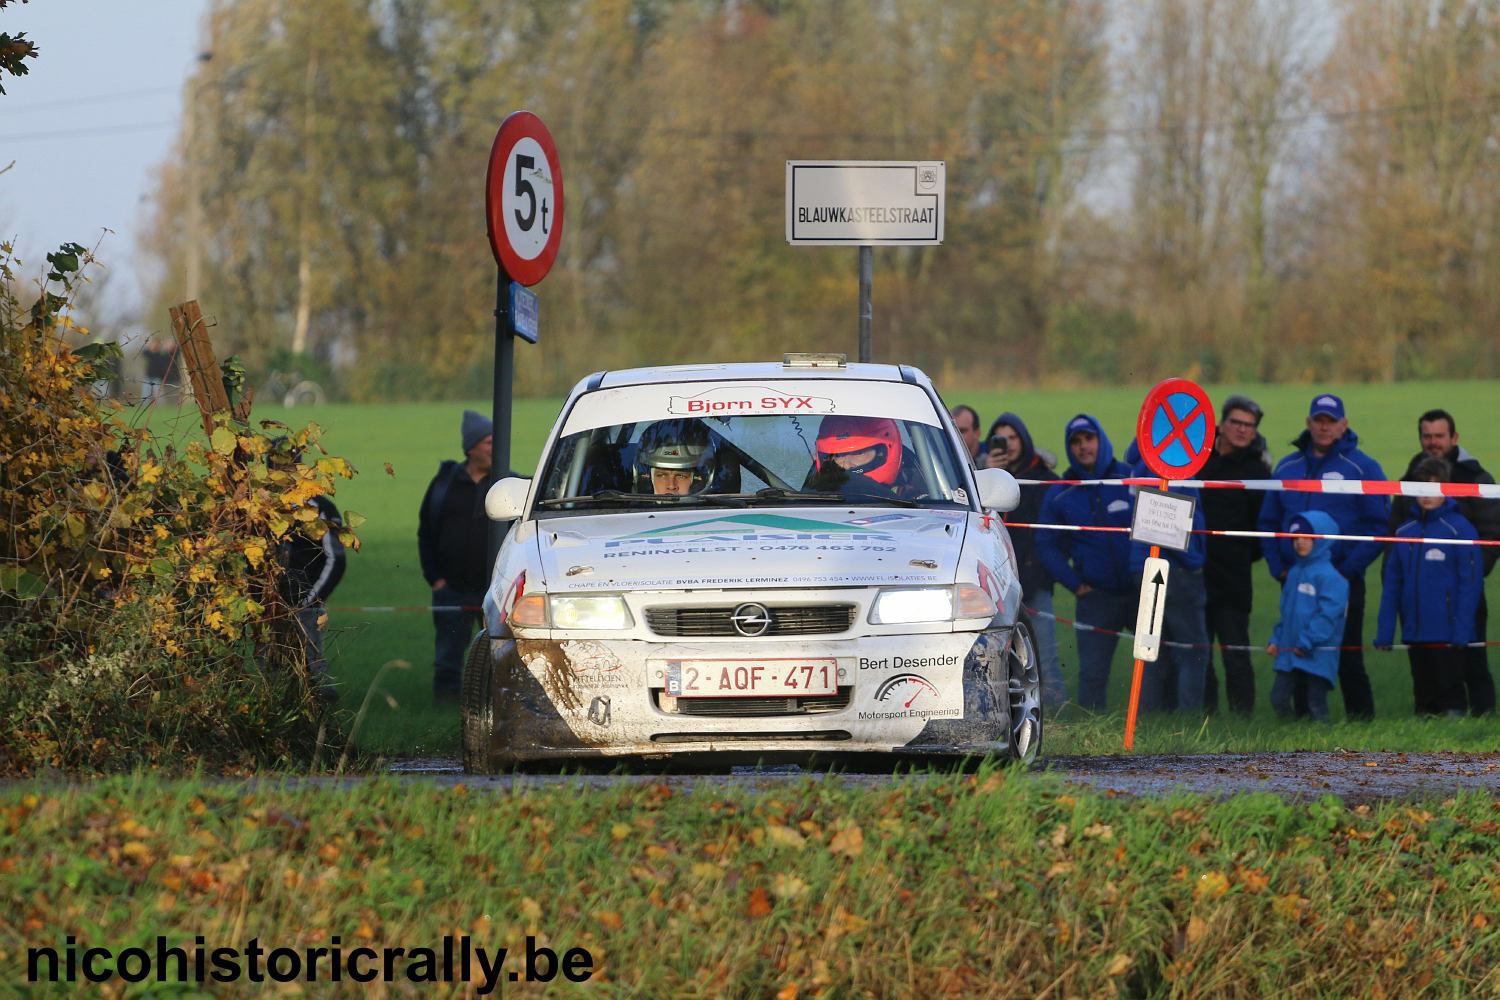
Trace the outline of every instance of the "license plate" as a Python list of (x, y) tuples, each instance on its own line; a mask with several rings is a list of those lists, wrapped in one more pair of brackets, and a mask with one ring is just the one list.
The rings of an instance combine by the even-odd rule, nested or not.
[(667, 663), (666, 694), (676, 697), (796, 697), (833, 695), (837, 693), (837, 660), (822, 659), (733, 660), (674, 660)]

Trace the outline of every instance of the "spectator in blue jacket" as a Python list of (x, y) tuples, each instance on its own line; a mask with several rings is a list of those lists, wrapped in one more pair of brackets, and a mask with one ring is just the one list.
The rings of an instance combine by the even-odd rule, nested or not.
[[(1163, 615), (1163, 643), (1158, 661), (1144, 664), (1141, 707), (1148, 711), (1179, 709), (1192, 712), (1202, 711), (1211, 650), (1207, 633), (1206, 592), (1203, 569), (1206, 559), (1206, 535), (1190, 534), (1188, 548), (1184, 551), (1162, 548), (1161, 555), (1170, 563)], [(1131, 575), (1133, 580), (1141, 579), (1150, 547), (1145, 542), (1131, 542)], [(1204, 530), (1205, 522), (1200, 503), (1195, 505), (1192, 525), (1195, 532)], [(1133, 476), (1142, 477), (1155, 475), (1142, 461), (1133, 471)], [(1197, 498), (1198, 490), (1179, 487), (1168, 492)]]
[[(1335, 543), (1326, 538), (1298, 538), (1292, 541), (1297, 562), (1288, 570), (1280, 602), (1281, 616), (1266, 651), (1275, 658), (1275, 678), (1270, 697), (1273, 708), (1282, 719), (1294, 715), (1294, 702), (1304, 704), (1315, 721), (1328, 721), (1327, 696), (1339, 675), (1339, 652), (1335, 647), (1344, 635), (1349, 583), (1332, 565), (1331, 553)], [(1328, 514), (1315, 510), (1293, 516), (1286, 530), (1310, 534), (1336, 534), (1336, 524)]]
[[(1429, 456), (1443, 458), (1451, 465), (1451, 482), (1494, 485), (1495, 478), (1461, 445), (1453, 416), (1443, 408), (1425, 411), (1418, 419), (1419, 442), (1422, 449), (1410, 461), (1403, 480), (1413, 480), (1417, 464)], [(1482, 588), (1473, 640), (1466, 654), (1465, 684), (1470, 712), (1476, 716), (1494, 713), (1496, 705), (1496, 691), (1488, 660), (1487, 640), (1488, 608)], [(1470, 497), (1458, 499), (1459, 511), (1475, 528), (1481, 540), (1500, 540), (1500, 499)], [(1392, 500), (1391, 533), (1412, 516), (1413, 498), (1397, 497)], [(1489, 575), (1500, 558), (1500, 547), (1486, 546), (1480, 549), (1485, 575)]]
[[(1080, 667), (1078, 702), (1085, 708), (1104, 709), (1110, 670), (1119, 630), (1133, 626), (1137, 601), (1129, 566), (1129, 542), (1128, 533), (1048, 530), (1039, 530), (1038, 552), (1052, 578), (1077, 595), (1078, 648)], [(1083, 526), (1130, 527), (1132, 504), (1128, 486), (1084, 486), (1052, 487), (1041, 507), (1041, 523)], [(1065, 443), (1070, 464), (1062, 479), (1128, 478), (1131, 469), (1114, 458), (1112, 443), (1095, 417), (1080, 413), (1066, 424)]]
[[(1473, 641), (1478, 606), (1483, 584), (1483, 559), (1477, 546), (1392, 542), (1384, 569), (1382, 594), (1375, 643), (1379, 649), (1390, 649), (1399, 613), (1403, 642), (1407, 643), (1416, 714), (1462, 716), (1468, 707), (1464, 679), (1467, 643)], [(1460, 540), (1477, 540), (1477, 530), (1460, 512), (1456, 500), (1441, 496), (1418, 496), (1411, 517), (1396, 530), (1397, 537)], [(1420, 462), (1412, 474), (1414, 481), (1439, 483), (1448, 481), (1452, 473), (1445, 459), (1429, 457)]]
[[(1052, 580), (1037, 550), (1039, 530), (1026, 528), (1010, 531), (1022, 588), (1022, 602), (1028, 611), (1040, 658), (1044, 703), (1050, 710), (1058, 707), (1067, 699), (1057, 649)], [(1038, 454), (1028, 429), (1019, 416), (1007, 410), (992, 424), (987, 442), (986, 467), (1005, 469), (1018, 479), (1053, 480), (1058, 478)], [(1020, 487), (1020, 505), (1005, 516), (1004, 520), (1039, 524), (1039, 514), (1048, 491), (1056, 487), (1032, 485)]]
[[(1297, 450), (1277, 463), (1272, 477), (1283, 480), (1387, 480), (1380, 464), (1357, 448), (1359, 437), (1349, 428), (1342, 399), (1324, 392), (1311, 401), (1306, 430), (1293, 442)], [(1380, 553), (1380, 543), (1338, 541), (1329, 552), (1332, 565), (1349, 583), (1348, 605), (1338, 675), (1349, 720), (1369, 721), (1374, 715), (1374, 703), (1362, 651), (1366, 568)], [(1386, 497), (1357, 494), (1294, 492), (1268, 492), (1257, 524), (1261, 531), (1285, 531), (1293, 516), (1308, 511), (1322, 511), (1333, 517), (1336, 534), (1381, 535), (1388, 529), (1389, 506)], [(1289, 539), (1264, 539), (1263, 549), (1269, 570), (1276, 579), (1285, 581), (1292, 566), (1293, 549)]]

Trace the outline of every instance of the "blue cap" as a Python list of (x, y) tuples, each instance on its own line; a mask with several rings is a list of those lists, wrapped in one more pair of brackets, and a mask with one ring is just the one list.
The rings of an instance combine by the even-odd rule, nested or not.
[(1071, 441), (1074, 435), (1080, 432), (1087, 432), (1091, 434), (1097, 434), (1095, 425), (1089, 417), (1085, 415), (1079, 415), (1072, 420), (1067, 426), (1066, 431), (1066, 440)]
[(1315, 397), (1310, 405), (1309, 417), (1314, 417), (1320, 415), (1326, 415), (1338, 420), (1345, 418), (1345, 410), (1343, 402), (1338, 396), (1324, 393)]

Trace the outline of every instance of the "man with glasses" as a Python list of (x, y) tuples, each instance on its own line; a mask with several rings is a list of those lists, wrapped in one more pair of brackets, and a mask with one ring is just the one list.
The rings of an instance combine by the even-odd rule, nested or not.
[[(1204, 576), (1207, 598), (1205, 614), (1210, 643), (1220, 643), (1227, 709), (1242, 716), (1251, 715), (1254, 705), (1254, 671), (1249, 654), (1249, 624), (1253, 602), (1252, 563), (1261, 558), (1261, 547), (1255, 539), (1209, 536)], [(1233, 394), (1223, 404), (1215, 447), (1199, 475), (1206, 480), (1270, 479), (1271, 473), (1265, 437), (1257, 430), (1264, 411), (1251, 397)], [(1203, 489), (1198, 500), (1208, 529), (1255, 531), (1265, 493), (1254, 490)], [(1210, 655), (1205, 677), (1204, 708), (1211, 713), (1218, 709), (1218, 682)]]
[[(1054, 581), (1038, 554), (1036, 529), (1018, 528), (1010, 532), (1022, 589), (1022, 601), (1038, 645), (1044, 703), (1049, 710), (1056, 710), (1067, 698), (1058, 655), (1053, 600)], [(1051, 481), (1058, 477), (1038, 454), (1028, 429), (1019, 416), (1006, 411), (991, 426), (985, 465), (989, 468), (1002, 468), (1018, 479)], [(1048, 486), (1020, 486), (1020, 503), (1016, 509), (1004, 515), (1004, 520), (1030, 524), (1037, 522)]]
[[(1312, 398), (1304, 432), (1293, 442), (1297, 450), (1282, 459), (1275, 467), (1272, 478), (1287, 480), (1356, 480), (1383, 481), (1387, 479), (1379, 463), (1358, 448), (1358, 436), (1350, 429), (1341, 398), (1324, 392)], [(1348, 608), (1339, 661), (1339, 684), (1350, 721), (1368, 721), (1374, 718), (1373, 695), (1363, 659), (1363, 617), (1365, 601), (1365, 571), (1383, 548), (1380, 542), (1335, 541), (1332, 551), (1333, 566), (1349, 583)], [(1333, 518), (1341, 535), (1382, 535), (1387, 531), (1390, 505), (1384, 496), (1360, 494), (1297, 492), (1269, 492), (1264, 499), (1258, 523), (1259, 530), (1286, 532), (1293, 517), (1310, 510), (1321, 510)], [(1296, 558), (1290, 539), (1267, 538), (1262, 547), (1271, 575), (1283, 583)], [(1297, 705), (1298, 715), (1304, 714), (1305, 705)]]

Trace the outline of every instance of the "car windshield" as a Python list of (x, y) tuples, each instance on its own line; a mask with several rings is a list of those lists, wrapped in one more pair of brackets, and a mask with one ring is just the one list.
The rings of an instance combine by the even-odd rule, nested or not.
[[(583, 398), (544, 460), (534, 510), (537, 515), (655, 509), (670, 506), (809, 506), (843, 504), (960, 509), (973, 507), (961, 456), (927, 396), (914, 386), (851, 382), (858, 392), (819, 385), (813, 391), (733, 384), (656, 386), (667, 405), (643, 407), (642, 418), (604, 422), (624, 404), (639, 400), (645, 387), (599, 391)], [(895, 399), (874, 399), (872, 385)], [(614, 394), (620, 399), (589, 399)]]

